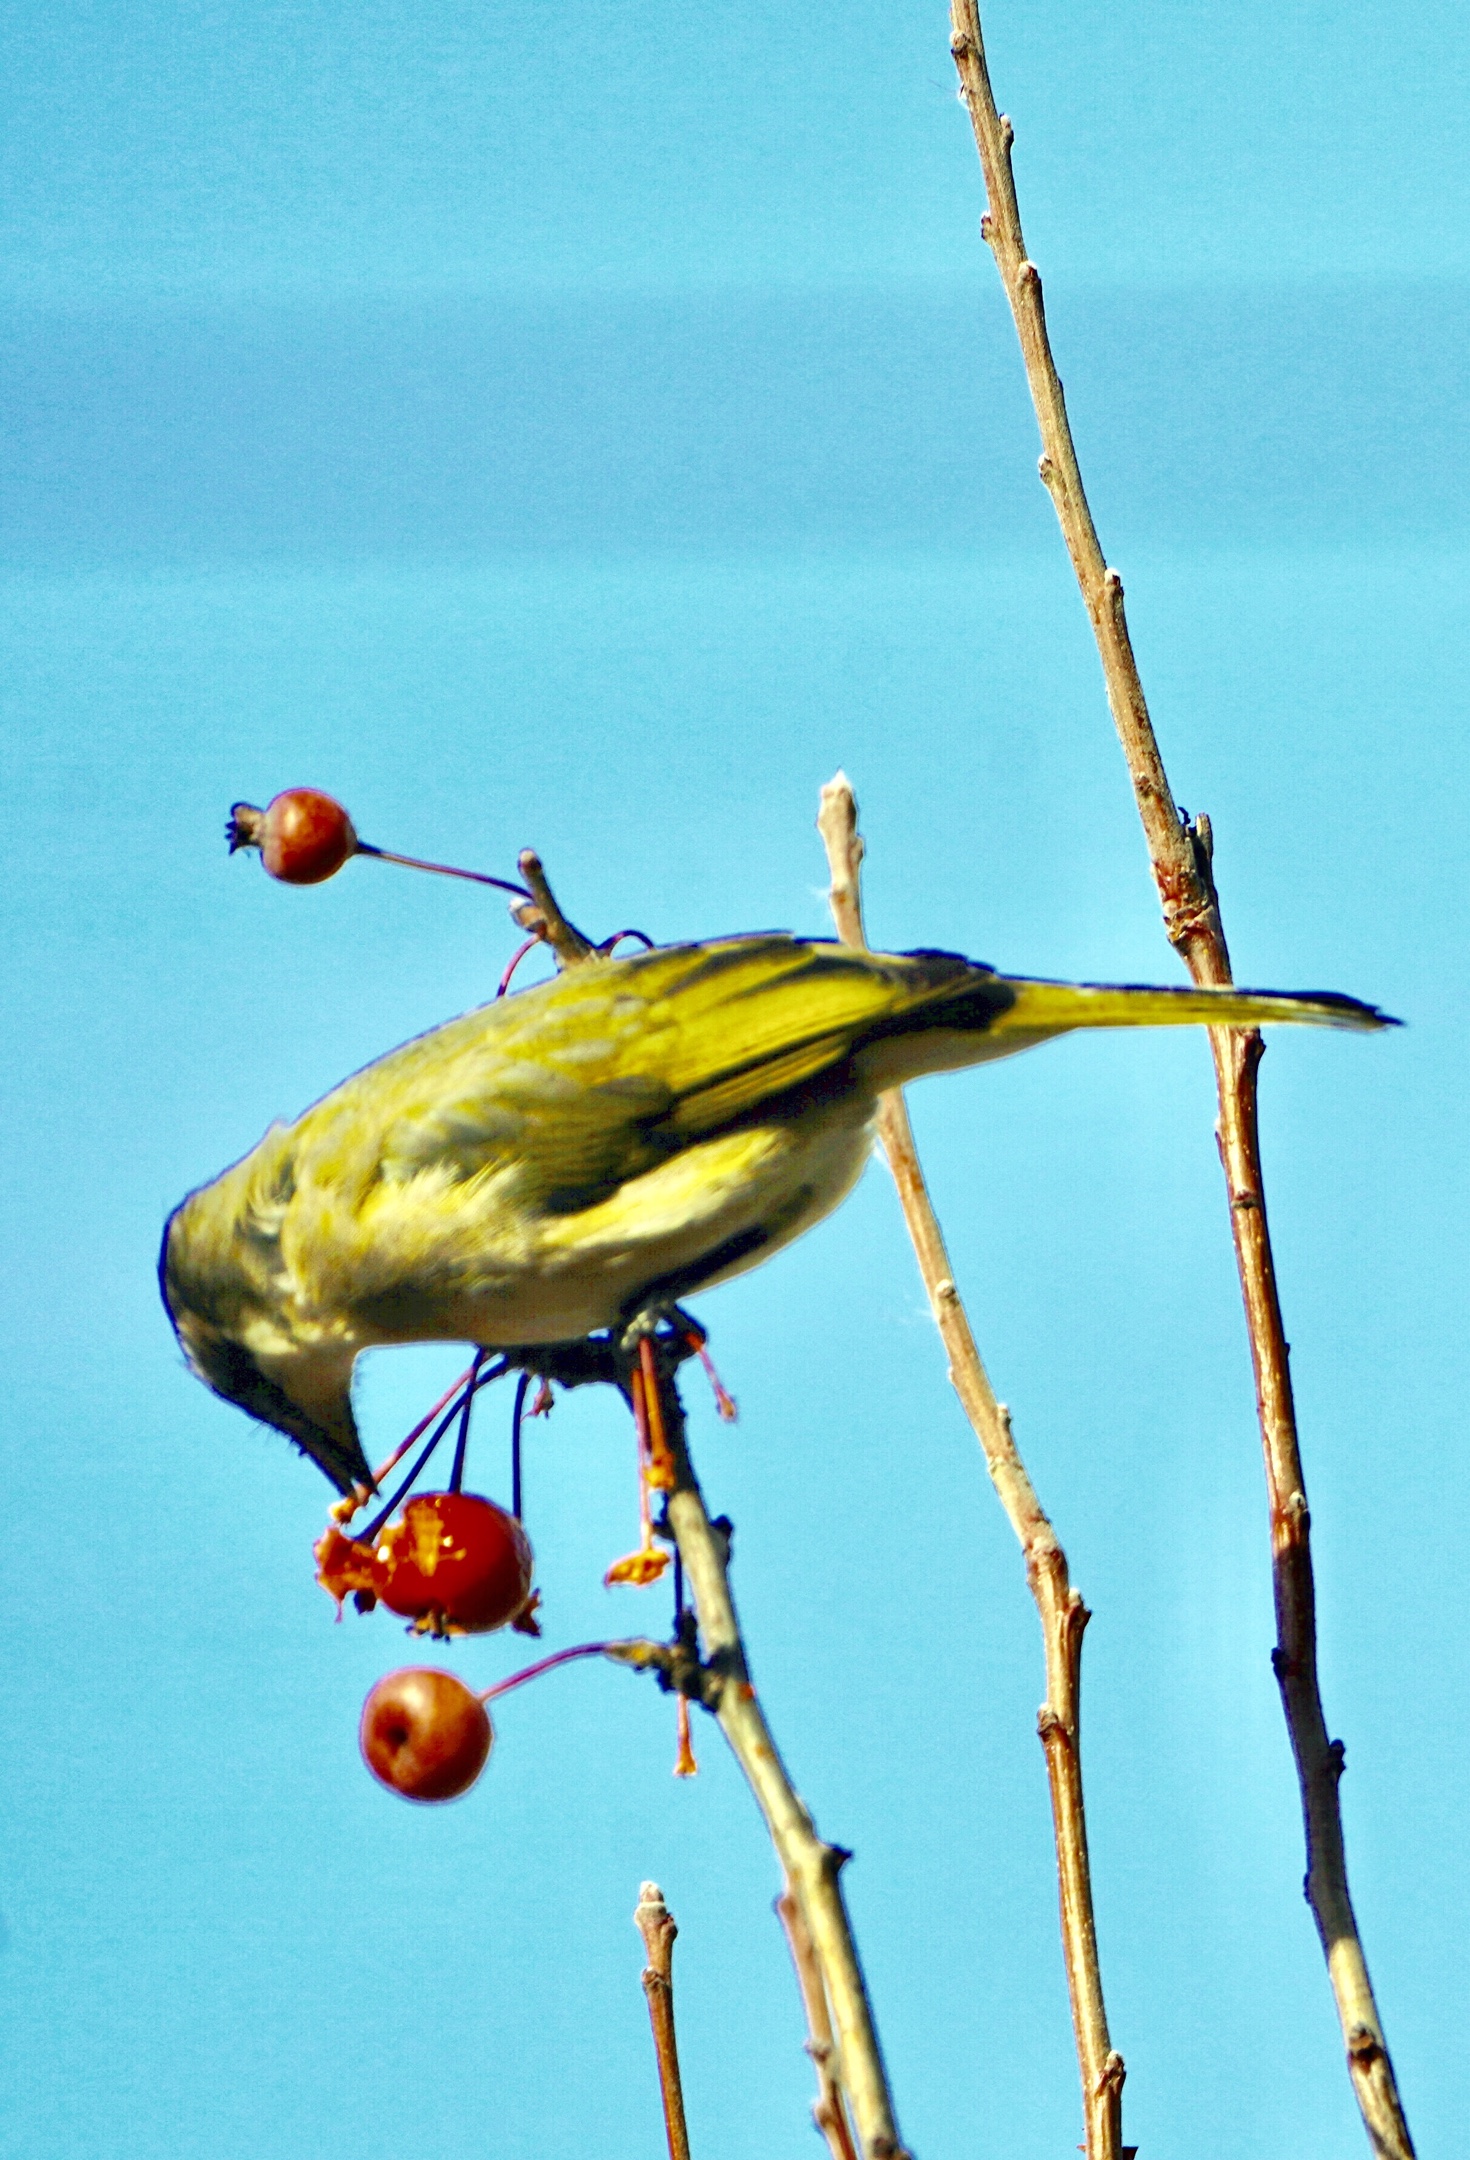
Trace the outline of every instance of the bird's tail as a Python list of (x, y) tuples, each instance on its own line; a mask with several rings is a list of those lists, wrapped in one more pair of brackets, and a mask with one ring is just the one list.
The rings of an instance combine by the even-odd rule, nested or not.
[[(963, 988), (951, 976), (933, 981), (906, 1008), (874, 1029), (862, 1059), (865, 1079), (876, 1088), (904, 1084), (926, 1073), (958, 1069), (1002, 1058), (1075, 1029), (1185, 1024), (1248, 1027), (1284, 1022), (1370, 1030), (1398, 1024), (1376, 1008), (1345, 995), (1329, 992), (1286, 993), (1243, 989), (1064, 983), (1002, 976), (976, 968)], [(941, 956), (910, 956), (934, 964)]]
[(1294, 993), (1249, 990), (1230, 986), (1165, 988), (1129, 985), (1079, 985), (1008, 977), (1007, 986), (1015, 993), (1012, 1004), (990, 1017), (989, 1028), (996, 1034), (1048, 1034), (1076, 1028), (1184, 1024), (1254, 1026), (1286, 1022), (1368, 1030), (1399, 1024), (1377, 1008), (1343, 994), (1313, 991)]

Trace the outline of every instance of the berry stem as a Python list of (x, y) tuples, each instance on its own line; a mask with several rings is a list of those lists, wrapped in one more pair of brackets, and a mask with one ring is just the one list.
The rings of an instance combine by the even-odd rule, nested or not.
[(508, 993), (512, 979), (522, 960), (528, 956), (542, 941), (539, 937), (530, 937), (517, 950), (508, 963), (503, 973), (496, 991), (497, 1000)]
[(464, 1392), (459, 1429), (448, 1490), (457, 1493), (461, 1491), (471, 1418), (476, 1391), (475, 1382), (488, 1354), (484, 1349), (477, 1349), (468, 1376)]
[(522, 1438), (524, 1406), (532, 1375), (524, 1370), (519, 1379), (514, 1405), (511, 1428), (512, 1513), (519, 1520), (523, 1520)]
[[(440, 1400), (450, 1400), (450, 1407), (441, 1418), (408, 1475), (363, 1534), (363, 1542), (372, 1543), (419, 1477), (460, 1411), (459, 1403), (447, 1397)], [(509, 1368), (504, 1360), (476, 1375), (473, 1365), (450, 1393), (453, 1398), (462, 1384), (471, 1396), (479, 1389), (502, 1377)], [(422, 1431), (426, 1418), (417, 1429)]]
[(436, 1403), (418, 1422), (375, 1472), (373, 1481), (375, 1489), (380, 1487), (383, 1481), (439, 1414), (457, 1398), (461, 1390), (475, 1374), (480, 1359), (478, 1355), (475, 1362), (457, 1377)]
[(532, 1664), (479, 1694), (479, 1702), (485, 1703), (559, 1665), (588, 1656), (606, 1654), (612, 1645), (605, 1641), (595, 1641), (564, 1649)]
[(354, 851), (359, 854), (436, 874), (446, 875), (484, 884), (509, 892), (522, 899), (529, 900), (533, 897), (525, 886), (489, 875), (388, 851), (359, 840)]

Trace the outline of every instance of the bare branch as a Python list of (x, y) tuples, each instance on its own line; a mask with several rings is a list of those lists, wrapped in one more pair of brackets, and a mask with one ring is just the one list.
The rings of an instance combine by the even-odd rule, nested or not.
[(675, 2034), (672, 1974), (672, 1951), (678, 1928), (657, 1884), (646, 1880), (640, 1887), (640, 1899), (632, 1919), (643, 1937), (647, 1962), (641, 1978), (648, 2005), (657, 2062), (670, 2160), (691, 2160)]
[(541, 860), (534, 850), (524, 849), (517, 860), (533, 899), (513, 904), (509, 911), (514, 921), (531, 936), (552, 947), (559, 969), (599, 957), (597, 948), (564, 917), (547, 880)]
[[(1218, 1135), (1252, 1355), (1269, 1501), (1278, 1639), (1274, 1661), (1297, 1767), (1307, 1844), (1307, 1893), (1322, 1942), (1347, 2052), (1348, 2068), (1372, 2147), (1379, 2160), (1412, 2160), (1413, 2146), (1402, 2110), (1349, 1895), (1338, 1791), (1343, 1750), (1329, 1739), (1317, 1679), (1315, 1599), (1305, 1484), (1264, 1200), (1257, 1118), (1257, 1072), (1263, 1045), (1256, 1031), (1211, 1030), (1220, 1106)], [(1121, 578), (1105, 562), (1086, 497), (1045, 321), (1040, 276), (1026, 255), (1014, 185), (1011, 123), (998, 114), (988, 74), (976, 0), (951, 0), (952, 50), (981, 159), (989, 207), (983, 227), (1013, 313), (1041, 435), (1041, 477), (1049, 489), (1097, 643), (1111, 708), (1132, 782), (1168, 933), (1197, 983), (1219, 985), (1233, 979), (1211, 870), (1208, 822), (1187, 823), (1179, 813), (1157, 745), (1129, 639)]]
[[(879, 1097), (878, 1135), (893, 1176), (929, 1299), (949, 1360), (949, 1376), (981, 1445), (991, 1480), (1019, 1542), (1042, 1625), (1047, 1695), (1038, 1720), (1050, 1785), (1058, 1868), (1062, 1937), (1083, 2096), (1088, 2160), (1122, 2160), (1121, 2097), (1124, 2063), (1111, 2046), (1098, 1959), (1080, 1760), (1081, 1639), (1089, 1616), (1078, 1591), (1070, 1585), (1066, 1557), (1018, 1454), (1007, 1409), (996, 1400), (954, 1280), (943, 1236), (927, 1190), (901, 1090)], [(830, 907), (842, 942), (866, 950), (859, 881), (863, 850), (852, 787), (841, 772), (822, 789), (818, 823), (831, 871)]]
[(666, 1436), (673, 1459), (673, 1484), (666, 1497), (667, 1526), (677, 1545), (694, 1602), (705, 1657), (699, 1697), (713, 1711), (762, 1811), (791, 1895), (797, 1900), (831, 2011), (838, 2074), (856, 2129), (860, 2160), (910, 2160), (901, 2144), (875, 2024), (838, 1877), (849, 1853), (821, 1839), (782, 1762), (753, 1686), (728, 1579), (729, 1532), (710, 1520), (688, 1451), (683, 1412), (671, 1373), (660, 1366)]
[(830, 2015), (820, 1969), (799, 1902), (788, 1884), (773, 1906), (785, 1930), (807, 2017), (809, 2036), (806, 2046), (818, 2074), (818, 2094), (812, 2109), (814, 2123), (827, 2140), (833, 2160), (858, 2160), (835, 2066), (835, 2049)]

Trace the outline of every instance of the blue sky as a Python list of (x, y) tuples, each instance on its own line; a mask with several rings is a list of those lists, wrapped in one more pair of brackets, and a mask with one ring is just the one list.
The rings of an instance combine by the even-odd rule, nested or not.
[[(12, 1654), (3, 1851), (6, 2155), (297, 2159), (348, 2139), (363, 2160), (648, 2155), (660, 2136), (631, 1913), (642, 1877), (660, 1879), (680, 1920), (679, 2013), (699, 2160), (810, 2152), (809, 2078), (759, 1821), (711, 1732), (697, 1782), (675, 1786), (668, 1706), (621, 1672), (576, 1666), (506, 1701), (490, 1772), (463, 1805), (430, 1814), (393, 1803), (356, 1761), (360, 1698), (407, 1650), (386, 1614), (334, 1626), (309, 1564), (326, 1485), (182, 1372), (152, 1282), (158, 1231), (177, 1199), (365, 1059), (489, 995), (514, 939), (496, 901), (359, 862), (315, 892), (277, 888), (220, 842), (227, 804), (305, 780), (334, 790), (378, 844), (504, 871), (533, 842), (579, 920), (673, 938), (776, 925), (825, 932), (815, 791), (840, 762), (863, 802), (871, 934), (1052, 976), (1174, 979), (1087, 633), (1045, 497), (1010, 327), (978, 236), (979, 178), (936, 7), (785, 8), (158, 6), (9, 10), (0, 528), (7, 941), (12, 1560), (0, 1598)], [(1459, 10), (1131, 5), (992, 10), (986, 32), (1085, 467), (1179, 796), (1214, 819), (1226, 920), (1242, 980), (1356, 991), (1412, 1023), (1390, 1040), (1282, 1036), (1264, 1066), (1267, 1170), (1316, 1528), (1327, 1717), (1349, 1748), (1344, 1798), (1355, 1893), (1411, 2120), (1423, 2150), (1448, 2149), (1470, 2103), (1460, 2030), (1465, 1650), (1448, 1604), (1463, 1567), (1465, 665), (1466, 30)], [(1201, 1040), (1082, 1040), (914, 1092), (920, 1139), (985, 1354), (1089, 1603), (1084, 1725), (1104, 1970), (1141, 2151), (1316, 2160), (1361, 2148), (1301, 1879), (1297, 1803), (1274, 1691), (1260, 1471)], [(1079, 2135), (1036, 1718), (1041, 1662), (1017, 1555), (951, 1396), (891, 1195), (876, 1170), (837, 1219), (701, 1307), (743, 1420), (727, 1430), (693, 1390), (694, 1441), (712, 1502), (737, 1521), (736, 1584), (771, 1720), (825, 1832), (857, 1851), (847, 1878), (907, 2137), (920, 2157), (1066, 2151)], [(533, 1439), (527, 1497), (553, 1646), (661, 1618), (599, 1578), (632, 1534), (631, 1439), (612, 1405), (569, 1397)], [(362, 1419), (381, 1453), (458, 1368), (449, 1349), (367, 1360)], [(519, 1661), (498, 1637), (451, 1654), (480, 1687)], [(491, 1405), (476, 1450), (503, 1497), (504, 1406)]]

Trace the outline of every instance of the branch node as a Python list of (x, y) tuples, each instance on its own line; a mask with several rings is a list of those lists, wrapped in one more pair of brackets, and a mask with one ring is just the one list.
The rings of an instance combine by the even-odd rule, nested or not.
[(1291, 1492), (1279, 1510), (1279, 1521), (1281, 1530), (1288, 1541), (1297, 1544), (1304, 1544), (1309, 1536), (1311, 1525), (1310, 1511), (1305, 1494), (1298, 1489)]
[(1194, 819), (1185, 821), (1186, 832), (1197, 845), (1197, 857), (1203, 857), (1203, 864), (1212, 864), (1214, 851), (1212, 823), (1207, 813), (1199, 813)]
[(1350, 2029), (1347, 2040), (1347, 2052), (1350, 2065), (1356, 2068), (1365, 2068), (1382, 2057), (1385, 2053), (1380, 2037), (1366, 2024), (1358, 2022)]
[(1096, 2083), (1095, 2090), (1099, 2097), (1105, 2094), (1121, 2092), (1126, 2078), (1126, 2069), (1123, 2057), (1115, 2049), (1108, 2054)]
[(1329, 1772), (1336, 1781), (1340, 1781), (1344, 1774), (1346, 1765), (1345, 1761), (1346, 1751), (1345, 1743), (1340, 1739), (1335, 1739), (1329, 1742), (1327, 1753)]

